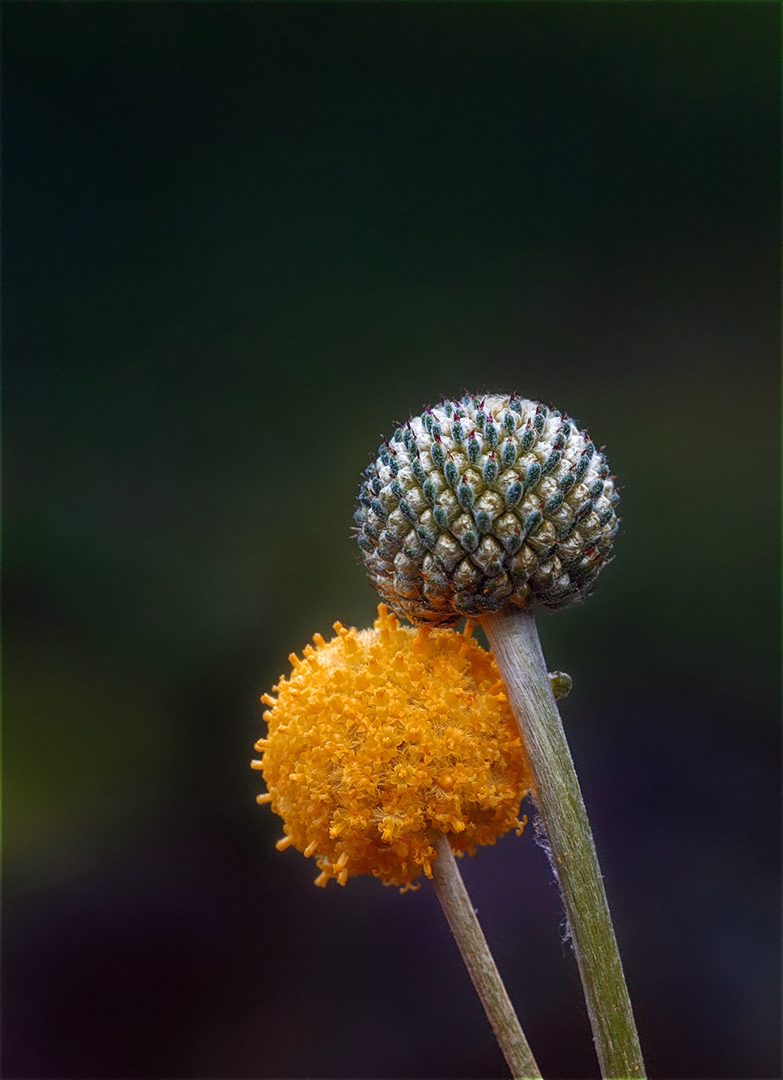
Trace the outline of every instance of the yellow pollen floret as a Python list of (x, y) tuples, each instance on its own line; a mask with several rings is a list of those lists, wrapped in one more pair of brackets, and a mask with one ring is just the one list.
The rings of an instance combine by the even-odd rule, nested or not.
[(264, 753), (260, 764), (269, 795), (261, 797), (285, 823), (285, 838), (277, 843), (279, 851), (290, 845), (317, 860), (320, 873), (315, 884), (324, 885), (332, 878), (343, 884), (353, 875), (372, 874), (385, 883), (408, 887), (422, 872), (431, 877), (437, 833), (446, 833), (455, 852), (473, 851), (520, 826), (519, 806), (532, 784), (529, 767), (494, 659), (467, 632), (402, 626), (382, 604), (373, 628), (359, 632), (335, 622), (336, 637), (327, 642), (318, 634), (304, 651), (305, 662), (291, 654), (292, 672), (261, 700), (272, 706), (264, 715), (269, 727), (268, 736), (255, 745)]

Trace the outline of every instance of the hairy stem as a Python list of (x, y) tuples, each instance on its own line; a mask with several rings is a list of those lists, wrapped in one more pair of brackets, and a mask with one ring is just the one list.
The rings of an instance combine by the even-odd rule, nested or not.
[(432, 865), (434, 888), (472, 980), (494, 1032), (498, 1043), (515, 1080), (536, 1080), (542, 1075), (536, 1063), (504, 986), (480, 926), (455, 860), (447, 836), (440, 833), (435, 844), (439, 856)]
[(495, 655), (528, 754), (535, 784), (535, 796), (550, 846), (552, 862), (563, 899), (582, 982), (602, 1076), (627, 1079), (645, 1076), (641, 1051), (588, 818), (548, 676), (532, 611), (512, 608), (480, 619)]

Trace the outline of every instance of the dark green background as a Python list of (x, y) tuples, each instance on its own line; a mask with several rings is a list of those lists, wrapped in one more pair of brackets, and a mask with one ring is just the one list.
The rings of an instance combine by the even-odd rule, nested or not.
[[(370, 879), (316, 891), (312, 862), (273, 849), (281, 824), (253, 801), (261, 783), (246, 766), (262, 727), (257, 699), (287, 668), (287, 655), (335, 620), (368, 626), (376, 605), (348, 531), (361, 470), (395, 422), (463, 389), (513, 391), (557, 405), (603, 443), (623, 491), (616, 557), (583, 607), (540, 620), (547, 661), (575, 678), (563, 712), (594, 826), (650, 1071), (657, 1077), (773, 1077), (779, 1066), (778, 374), (780, 9), (777, 3), (83, 3), (4, 4), (5, 438), (5, 1067), (12, 1077), (496, 1077), (504, 1067), (429, 888), (403, 897)], [(466, 859), (463, 871), (535, 1052), (548, 1077), (596, 1076), (587, 1023), (549, 869), (530, 832)]]

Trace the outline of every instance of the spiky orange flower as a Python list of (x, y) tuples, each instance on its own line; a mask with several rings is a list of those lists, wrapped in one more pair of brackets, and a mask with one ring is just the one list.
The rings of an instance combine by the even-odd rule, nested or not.
[(372, 874), (387, 884), (407, 886), (424, 871), (429, 877), (436, 852), (432, 842), (438, 832), (448, 834), (453, 850), (460, 852), (491, 843), (515, 826), (520, 831), (519, 805), (532, 784), (527, 760), (495, 661), (467, 632), (402, 626), (383, 604), (372, 629), (359, 631), (335, 623), (336, 637), (327, 643), (319, 633), (305, 649), (303, 660), (291, 654), (292, 673), (274, 688), (277, 698), (264, 694), (269, 734), (255, 745), (264, 756), (252, 766), (262, 770), (269, 792), (257, 798), (283, 818), (285, 837), (276, 844), (281, 851), (291, 844), (308, 856), (315, 856), (321, 872), (315, 883), (323, 886), (332, 876), (343, 886), (351, 875)]

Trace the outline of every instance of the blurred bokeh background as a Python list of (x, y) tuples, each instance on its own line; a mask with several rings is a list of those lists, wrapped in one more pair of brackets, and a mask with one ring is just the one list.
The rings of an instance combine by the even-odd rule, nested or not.
[[(4, 683), (5, 713), (4, 1076), (35, 1078), (497, 1077), (505, 1068), (430, 889), (402, 896), (372, 879), (315, 890), (313, 863), (274, 849), (281, 823), (253, 801), (261, 781), (247, 767), (262, 726), (258, 698), (288, 667), (287, 656), (335, 621), (369, 626), (376, 604), (349, 534), (359, 475), (392, 425), (444, 395), (494, 388), (546, 400), (589, 428), (623, 485), (617, 557), (583, 607), (539, 620), (548, 663), (575, 679), (562, 710), (591, 815), (649, 1068), (657, 1078), (780, 1076), (780, 781), (778, 645), (780, 7), (775, 3), (115, 3), (4, 5), (5, 386)], [(540, 1064), (551, 1078), (598, 1075), (554, 883), (531, 830), (463, 861), (463, 872)]]

